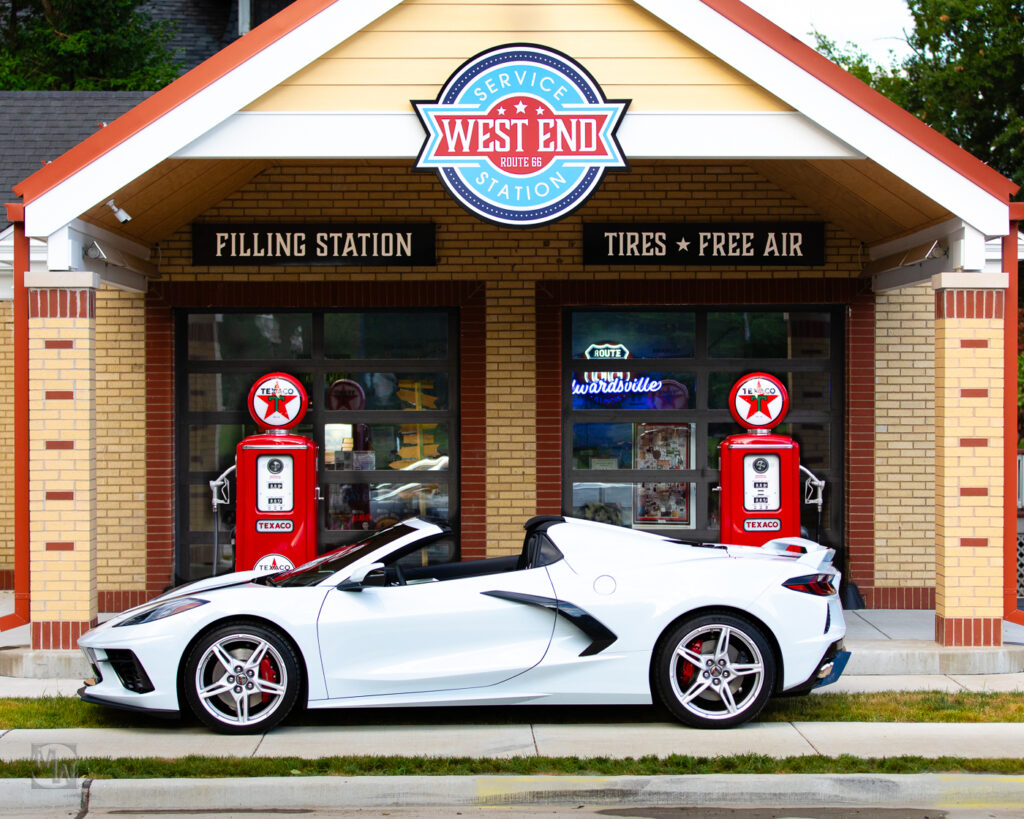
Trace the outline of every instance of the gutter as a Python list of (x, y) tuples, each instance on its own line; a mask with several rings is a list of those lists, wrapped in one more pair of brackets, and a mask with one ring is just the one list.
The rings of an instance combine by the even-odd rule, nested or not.
[(6, 208), (8, 221), (12, 222), (14, 230), (13, 281), (13, 322), (14, 442), (13, 446), (15, 483), (14, 492), (14, 613), (0, 618), (0, 632), (30, 623), (30, 609), (29, 454), (29, 389), (28, 309), (25, 274), (30, 264), (30, 248), (24, 222), (24, 205), (20, 203), (7, 203)]

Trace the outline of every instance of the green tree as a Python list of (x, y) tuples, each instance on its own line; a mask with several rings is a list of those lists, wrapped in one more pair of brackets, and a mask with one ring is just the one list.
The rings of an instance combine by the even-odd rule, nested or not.
[(819, 51), (1014, 181), (1024, 186), (1024, 0), (907, 0), (915, 27), (904, 35), (912, 53), (885, 66), (876, 64), (851, 42), (841, 46), (816, 33)]
[(181, 67), (167, 46), (174, 32), (168, 24), (154, 21), (138, 8), (142, 0), (0, 0), (0, 88), (7, 90), (157, 90), (175, 79)]

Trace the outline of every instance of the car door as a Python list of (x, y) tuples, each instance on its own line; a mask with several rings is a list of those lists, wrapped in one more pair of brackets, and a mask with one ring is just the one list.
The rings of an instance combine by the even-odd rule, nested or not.
[(318, 619), (318, 637), (329, 698), (388, 695), (489, 686), (516, 676), (538, 664), (547, 652), (554, 626), (556, 611), (536, 604), (537, 598), (554, 599), (554, 591), (545, 567), (487, 575), (390, 586), (364, 586), (361, 591), (330, 590)]

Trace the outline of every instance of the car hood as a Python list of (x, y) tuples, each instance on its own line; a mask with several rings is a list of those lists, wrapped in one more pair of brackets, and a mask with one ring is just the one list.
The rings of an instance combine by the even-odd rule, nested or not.
[(148, 602), (144, 606), (149, 606), (157, 602), (179, 597), (189, 596), (199, 592), (208, 592), (212, 590), (239, 585), (250, 582), (257, 577), (267, 576), (263, 573), (259, 573), (253, 570), (238, 572), (202, 579), (173, 588), (157, 598)]

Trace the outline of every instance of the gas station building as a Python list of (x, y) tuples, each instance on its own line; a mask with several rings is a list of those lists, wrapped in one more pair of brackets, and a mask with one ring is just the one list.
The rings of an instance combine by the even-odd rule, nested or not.
[[(805, 506), (802, 524), (831, 547), (868, 608), (934, 609), (939, 644), (1000, 646), (1002, 619), (1023, 623), (1014, 482), (1016, 471), (1017, 223), (1024, 215), (1014, 184), (736, 0), (299, 0), (19, 184), (6, 210), (13, 227), (13, 300), (0, 303), (7, 423), (2, 431), (0, 587), (14, 589), (15, 613), (0, 618), (0, 629), (31, 623), (33, 648), (72, 648), (100, 614), (144, 603), (172, 585), (229, 569), (233, 514), (212, 511), (209, 483), (233, 463), (237, 442), (257, 430), (244, 407), (251, 385), (266, 372), (286, 372), (302, 380), (311, 402), (299, 431), (319, 443), (317, 527), (321, 552), (414, 513), (448, 520), (465, 560), (520, 551), (523, 521), (536, 514), (576, 515), (684, 538), (719, 539), (718, 442), (738, 429), (726, 406), (731, 386), (746, 372), (770, 372), (788, 387), (790, 411), (778, 431), (799, 441), (802, 463), (827, 482), (823, 511)], [(533, 43), (566, 58), (598, 86), (620, 152), (562, 212), (514, 224), (565, 182), (553, 165), (505, 185), (490, 158), (474, 158), (480, 197), (462, 192), (452, 173), (428, 164), (428, 110), (474, 66)], [(488, 104), (512, 106), (543, 92), (513, 66)], [(554, 117), (551, 150), (584, 149), (588, 138)], [(987, 261), (985, 247), (1000, 239), (1003, 259)], [(446, 120), (451, 145), (470, 138)], [(499, 155), (502, 132), (494, 124), (490, 147)]]

